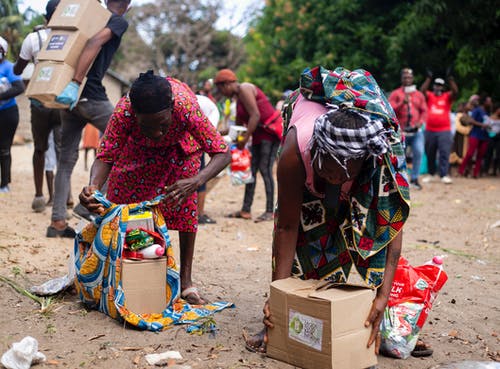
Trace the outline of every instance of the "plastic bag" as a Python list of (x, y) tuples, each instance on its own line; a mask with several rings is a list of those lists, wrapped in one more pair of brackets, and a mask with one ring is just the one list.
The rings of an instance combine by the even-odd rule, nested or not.
[(380, 329), (382, 338), (380, 350), (384, 355), (404, 359), (408, 358), (415, 347), (418, 339), (418, 335), (425, 322), (437, 294), (447, 280), (447, 274), (439, 267), (430, 263), (413, 268), (405, 258), (401, 257), (398, 264), (393, 282), (388, 304), (385, 310)]
[(249, 150), (245, 148), (241, 150), (235, 147), (231, 149), (231, 158), (230, 171), (231, 183), (234, 185), (238, 185), (252, 183), (254, 180), (251, 170), (251, 154)]
[(74, 253), (71, 252), (69, 256), (68, 267), (68, 274), (64, 275), (64, 276), (52, 279), (45, 282), (40, 285), (30, 287), (30, 292), (40, 296), (44, 296), (53, 295), (61, 292), (73, 285), (76, 274), (75, 265)]
[(46, 359), (45, 355), (38, 351), (38, 341), (34, 338), (30, 336), (27, 336), (20, 341), (13, 343), (12, 348), (3, 354), (1, 358), (1, 364), (8, 369), (29, 369), (31, 365), (45, 361)]

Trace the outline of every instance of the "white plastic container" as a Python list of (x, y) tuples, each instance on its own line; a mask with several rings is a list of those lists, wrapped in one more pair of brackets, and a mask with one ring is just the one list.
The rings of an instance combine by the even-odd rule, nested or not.
[(247, 130), (247, 128), (242, 126), (232, 125), (234, 126), (230, 126), (228, 135), (229, 135), (233, 142), (236, 142), (238, 137), (239, 136), (243, 135)]
[(147, 259), (151, 259), (158, 258), (163, 256), (165, 252), (165, 249), (161, 246), (157, 244), (153, 244), (153, 245), (147, 247), (143, 249), (137, 251), (137, 253), (143, 256), (143, 258)]

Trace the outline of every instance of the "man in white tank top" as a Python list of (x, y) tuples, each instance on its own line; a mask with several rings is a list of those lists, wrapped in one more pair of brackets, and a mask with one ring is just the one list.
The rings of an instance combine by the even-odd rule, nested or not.
[[(57, 151), (60, 141), (60, 132), (61, 122), (59, 114), (59, 110), (46, 108), (39, 102), (35, 100), (31, 100), (30, 108), (31, 112), (31, 122), (34, 145), (33, 162), (33, 168), (35, 187), (35, 196), (32, 202), (32, 209), (36, 212), (44, 212), (46, 205), (46, 201), (43, 195), (43, 190), (45, 154), (48, 148), (48, 140), (49, 134), (53, 131)], [(14, 67), (14, 73), (20, 75), (24, 70), (30, 61), (36, 64), (38, 52), (40, 51), (44, 42), (47, 38), (51, 30), (39, 25), (33, 32), (27, 35), (23, 42), (18, 59)], [(51, 0), (47, 3), (45, 17), (48, 23), (60, 0)]]

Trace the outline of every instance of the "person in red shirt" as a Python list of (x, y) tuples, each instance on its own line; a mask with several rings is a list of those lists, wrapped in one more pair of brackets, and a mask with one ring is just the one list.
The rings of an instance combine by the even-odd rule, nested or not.
[[(441, 180), (444, 184), (451, 184), (453, 180), (448, 176), (449, 164), (449, 159), (452, 143), (452, 136), (450, 114), (451, 110), (451, 106), (456, 97), (458, 92), (458, 88), (452, 76), (448, 76), (448, 83), (450, 87), (450, 91), (444, 91), (445, 80), (441, 78), (434, 79), (433, 88), (432, 92), (428, 91), (433, 76), (429, 72), (427, 77), (421, 88), (422, 93), (426, 96), (428, 110), (427, 113), (427, 123), (425, 129), (425, 152), (427, 156), (429, 178), (427, 177), (429, 182), (433, 179), (438, 169)], [(436, 166), (436, 155), (439, 154), (439, 159), (438, 168)]]
[(411, 148), (412, 154), (412, 165), (410, 187), (420, 191), (421, 187), (418, 180), (420, 171), (421, 160), (424, 152), (424, 134), (421, 128), (425, 123), (427, 119), (427, 105), (425, 97), (414, 85), (413, 71), (409, 68), (404, 68), (401, 72), (401, 80), (402, 86), (393, 91), (389, 97), (389, 102), (394, 110), (402, 128), (405, 136), (405, 146)]

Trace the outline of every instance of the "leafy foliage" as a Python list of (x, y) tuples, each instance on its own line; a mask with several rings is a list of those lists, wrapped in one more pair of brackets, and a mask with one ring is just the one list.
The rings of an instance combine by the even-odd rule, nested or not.
[(20, 47), (23, 19), (19, 12), (16, 0), (0, 0), (0, 34), (9, 44), (9, 51), (8, 55), (16, 57)]
[(220, 0), (207, 1), (199, 0), (160, 0), (139, 7), (132, 17), (131, 24), (138, 29), (140, 33), (153, 50), (153, 68), (164, 73), (172, 75), (189, 83), (196, 82), (200, 74), (208, 68), (213, 71), (221, 67), (236, 67), (243, 58), (243, 45), (239, 37), (233, 35), (229, 32), (216, 30), (214, 25), (219, 16), (221, 5)]
[(240, 74), (256, 83), (267, 92), (277, 97), (284, 89), (296, 87), (299, 74), (306, 67), (320, 64), (328, 68), (343, 66), (349, 69), (364, 68), (371, 72), (382, 87), (389, 91), (400, 85), (399, 72), (402, 67), (410, 67), (414, 69), (417, 81), (422, 81), (427, 68), (433, 71), (435, 76), (445, 77), (446, 71), (453, 70), (463, 95), (483, 90), (498, 96), (500, 92), (497, 81), (500, 44), (498, 36), (498, 20), (500, 12), (497, 2), (492, 0), (421, 0), (407, 1), (385, 0), (267, 0), (261, 17), (256, 20), (245, 40), (249, 57)]

